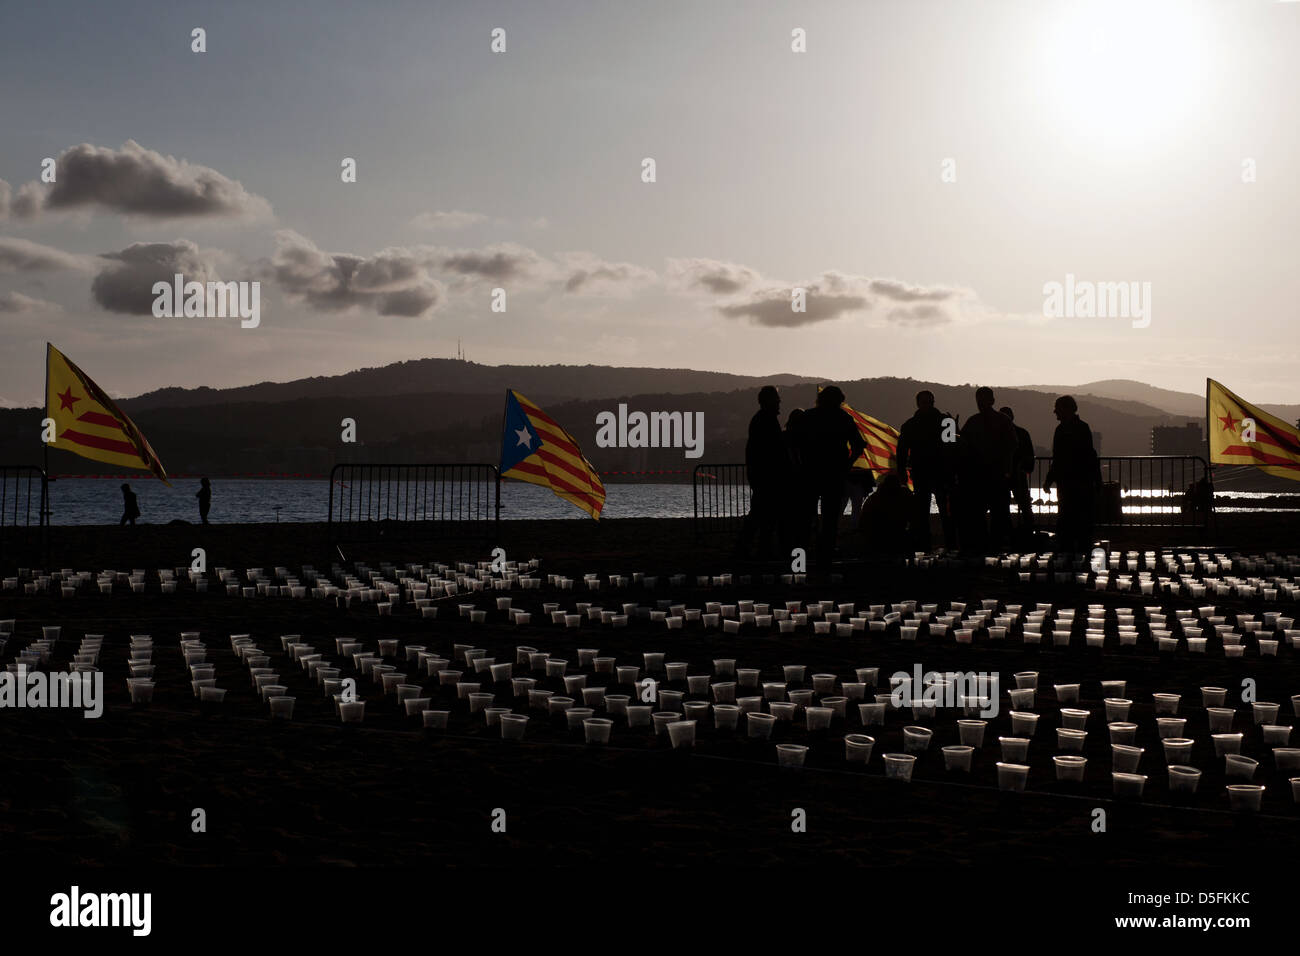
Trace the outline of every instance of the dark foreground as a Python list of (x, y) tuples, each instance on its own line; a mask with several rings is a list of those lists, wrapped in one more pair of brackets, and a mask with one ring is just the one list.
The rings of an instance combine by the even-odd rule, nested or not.
[[(511, 560), (543, 559), (540, 572), (577, 575), (576, 591), (513, 591), (514, 605), (534, 611), (532, 626), (514, 628), (496, 608), (494, 592), (445, 599), (435, 622), (403, 604), (385, 618), (369, 602), (342, 609), (331, 600), (228, 597), (224, 592), (161, 594), (153, 576), (147, 594), (2, 596), (0, 618), (18, 619), (5, 661), (50, 623), (64, 628), (53, 660), (66, 663), (83, 633), (103, 633), (107, 708), (98, 721), (56, 711), (0, 711), (0, 745), (7, 759), (0, 783), (0, 851), (7, 862), (37, 866), (257, 866), (578, 867), (595, 876), (631, 868), (709, 865), (932, 867), (976, 881), (1011, 874), (1104, 872), (1106, 901), (1146, 886), (1135, 874), (1159, 873), (1165, 887), (1206, 890), (1292, 866), (1300, 839), (1300, 810), (1250, 720), (1249, 707), (1238, 704), (1237, 725), (1267, 787), (1260, 814), (1230, 811), (1221, 761), (1214, 759), (1198, 688), (1258, 682), (1257, 699), (1282, 702), (1281, 724), (1294, 722), (1289, 697), (1300, 692), (1296, 650), (1283, 645), (1277, 658), (1225, 659), (1215, 637), (1205, 655), (1159, 653), (1147, 635), (1135, 647), (1119, 646), (1111, 622), (1105, 648), (1086, 648), (1080, 630), (1068, 647), (1026, 644), (1017, 632), (1000, 642), (902, 641), (897, 630), (850, 637), (719, 632), (694, 623), (677, 632), (643, 619), (620, 631), (584, 620), (576, 631), (542, 621), (541, 603), (682, 603), (813, 600), (874, 604), (1000, 601), (1073, 607), (1162, 605), (1167, 611), (1201, 603), (1020, 581), (1002, 568), (928, 569), (850, 563), (840, 583), (763, 584), (760, 575), (783, 569), (738, 566), (723, 547), (696, 544), (686, 523), (646, 521), (601, 528), (566, 521), (514, 530), (501, 541)], [(998, 736), (1010, 733), (1006, 695), (970, 774), (945, 772), (939, 747), (958, 742), (954, 710), (924, 722), (935, 734), (909, 785), (885, 780), (881, 754), (900, 752), (910, 713), (890, 711), (885, 728), (862, 729), (854, 702), (828, 732), (783, 722), (769, 743), (700, 723), (694, 751), (673, 751), (664, 737), (617, 723), (609, 746), (588, 748), (561, 716), (546, 716), (478, 674), (497, 704), (532, 716), (523, 742), (508, 742), (437, 680), (396, 659), (452, 717), (447, 731), (426, 730), (367, 679), (358, 682), (368, 708), (363, 726), (342, 726), (320, 688), (281, 650), (279, 635), (293, 633), (335, 659), (334, 638), (397, 639), (451, 656), (454, 643), (483, 648), (499, 662), (510, 661), (521, 643), (566, 659), (573, 674), (581, 646), (638, 666), (647, 650), (690, 664), (690, 674), (710, 674), (718, 657), (762, 670), (762, 681), (782, 680), (781, 666), (795, 663), (851, 681), (855, 667), (880, 667), (880, 685), (897, 669), (998, 671), (1006, 689), (1017, 671), (1039, 671), (1038, 728), (1031, 745), (1026, 793), (1001, 793), (997, 787)], [(58, 529), (53, 567), (182, 567), (192, 546), (206, 546), (210, 568), (314, 564), (323, 573), (340, 557), (320, 529), (263, 526), (245, 529), (144, 529), (132, 540), (117, 529)], [(1126, 678), (1148, 785), (1140, 803), (1114, 798), (1099, 680)], [(1198, 794), (1186, 801), (1170, 795), (1151, 705), (1154, 692), (1180, 692), (1195, 764), (1205, 770)], [(1052, 765), (1058, 719), (1054, 683), (1082, 683), (1082, 707), (1091, 709), (1084, 784), (1057, 784)], [(477, 541), (344, 543), (348, 561), (488, 561), (494, 541)], [(231, 633), (251, 633), (296, 699), (293, 721), (271, 721), (228, 641)], [(182, 630), (200, 630), (226, 701), (206, 709), (194, 699), (177, 642)], [(156, 690), (152, 705), (133, 708), (126, 692), (128, 634), (153, 635)], [(662, 573), (657, 589), (585, 592), (581, 573)], [(869, 765), (846, 763), (842, 737), (861, 731), (877, 740)], [(805, 770), (779, 770), (773, 744), (809, 744)], [(694, 574), (753, 573), (751, 584), (697, 589)], [(488, 622), (477, 626), (457, 616), (458, 603), (488, 609)], [(1220, 613), (1264, 609), (1262, 602), (1219, 599)], [(540, 687), (563, 693), (562, 680), (530, 672)], [(206, 811), (206, 833), (191, 832), (194, 809)], [(667, 573), (688, 573), (686, 586), (669, 587)], [(615, 682), (588, 669), (588, 687)], [(491, 826), (497, 810), (504, 810), (505, 833)], [(798, 810), (807, 821), (801, 833), (791, 829)]]

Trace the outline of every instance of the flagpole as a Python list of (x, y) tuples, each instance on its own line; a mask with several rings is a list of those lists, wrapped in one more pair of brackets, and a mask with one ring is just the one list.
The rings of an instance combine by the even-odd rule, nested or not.
[(510, 393), (510, 389), (507, 386), (503, 400), (503, 411), (501, 433), (501, 446), (499, 450), (496, 486), (496, 517), (499, 523), (501, 504), (500, 496), (502, 479), (500, 470), (500, 466), (504, 456), (505, 444), (505, 433), (507, 422)]
[[(42, 445), (43, 456), (42, 467), (45, 477), (43, 484), (42, 494), (41, 517), (42, 525), (48, 524), (49, 513), (48, 492), (49, 469), (48, 464), (48, 443), (43, 440)], [(47, 347), (44, 394), (42, 400), (42, 405), (45, 409), (48, 417), (48, 404), (49, 382), (48, 378), (51, 344), (47, 340)]]

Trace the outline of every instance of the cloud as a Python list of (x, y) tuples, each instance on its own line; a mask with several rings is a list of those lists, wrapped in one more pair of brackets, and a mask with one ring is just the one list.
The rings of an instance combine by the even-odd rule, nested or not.
[(513, 243), (501, 243), (479, 249), (461, 250), (430, 250), (431, 257), (440, 268), (462, 278), (498, 281), (533, 277), (546, 271), (546, 262), (539, 254), (532, 250)]
[(12, 217), (22, 219), (30, 219), (36, 215), (40, 206), (40, 186), (33, 181), (19, 187), (16, 196), (7, 180), (0, 179), (0, 221)]
[(410, 224), (418, 228), (433, 230), (456, 230), (488, 221), (489, 216), (479, 213), (454, 210), (446, 211), (423, 212), (417, 215), (411, 220)]
[(270, 215), (270, 205), (265, 199), (247, 191), (241, 184), (208, 167), (167, 156), (128, 140), (119, 151), (83, 143), (65, 150), (56, 160), (57, 181), (47, 185), (33, 181), (23, 186), (9, 208), (14, 216), (28, 217), (40, 210), (55, 211), (97, 208), (129, 215), (156, 218), (195, 217), (262, 217)]
[(209, 282), (218, 278), (209, 256), (189, 240), (178, 239), (171, 242), (151, 243), (135, 243), (120, 251), (102, 255), (110, 264), (97, 274), (92, 283), (92, 297), (103, 308), (109, 311), (134, 315), (151, 315), (154, 300), (153, 285), (161, 281), (171, 283), (176, 273), (183, 274), (186, 281)]
[(66, 253), (60, 250), (23, 239), (0, 237), (0, 273), (66, 270), (84, 270), (90, 267), (89, 258)]
[(629, 291), (634, 288), (657, 280), (657, 275), (651, 270), (626, 262), (608, 262), (588, 253), (566, 253), (557, 257), (564, 278), (563, 291), (567, 294), (592, 293), (615, 293)]
[(761, 280), (760, 274), (746, 266), (704, 258), (679, 258), (667, 260), (667, 273), (669, 280), (680, 288), (688, 290), (700, 290), (719, 295), (733, 294), (753, 286)]
[(61, 311), (60, 307), (56, 304), (45, 300), (29, 297), (13, 291), (5, 293), (0, 293), (0, 313), (11, 314), (47, 311)]
[(356, 309), (372, 310), (380, 315), (415, 317), (427, 315), (446, 300), (444, 285), (429, 273), (430, 251), (426, 249), (387, 248), (369, 257), (346, 254), (330, 254), (321, 250), (309, 239), (291, 230), (281, 230), (275, 234), (276, 251), (271, 261), (271, 275), (288, 295), (306, 302), (317, 309), (334, 312)]

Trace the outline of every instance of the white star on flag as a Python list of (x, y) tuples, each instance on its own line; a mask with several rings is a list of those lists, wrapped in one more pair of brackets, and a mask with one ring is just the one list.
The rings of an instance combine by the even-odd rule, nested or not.
[(517, 447), (521, 445), (531, 449), (531, 444), (532, 436), (526, 428), (515, 430), (518, 437)]

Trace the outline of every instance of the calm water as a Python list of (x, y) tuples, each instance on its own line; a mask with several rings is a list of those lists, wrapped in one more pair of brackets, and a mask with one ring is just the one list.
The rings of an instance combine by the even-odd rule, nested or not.
[[(329, 503), (328, 480), (213, 479), (210, 523), (288, 522), (326, 522)], [(56, 525), (115, 524), (122, 515), (121, 479), (77, 479), (60, 479), (50, 484), (51, 522)], [(604, 518), (647, 517), (689, 517), (693, 515), (692, 487), (688, 484), (608, 484)], [(130, 481), (142, 514), (137, 524), (164, 524), (175, 519), (198, 522), (197, 480), (177, 479), (171, 489), (154, 480)], [(502, 519), (587, 518), (584, 512), (552, 495), (549, 490), (531, 484), (502, 483)]]
[[(212, 523), (287, 522), (324, 522), (328, 515), (328, 480), (215, 479), (212, 484), (212, 507), (209, 518)], [(121, 479), (72, 479), (59, 479), (49, 485), (53, 525), (115, 524), (122, 514)], [(602, 516), (612, 518), (645, 517), (692, 517), (694, 512), (692, 487), (688, 484), (612, 484), (607, 485), (607, 502)], [(175, 519), (197, 522), (196, 480), (178, 479), (171, 489), (151, 479), (131, 482), (140, 504), (142, 524), (164, 524)], [(508, 482), (502, 484), (502, 519), (586, 518), (585, 514), (539, 486)], [(1221, 512), (1252, 511), (1252, 498), (1283, 497), (1294, 500), (1300, 509), (1300, 493), (1287, 493), (1217, 492), (1216, 507)]]

